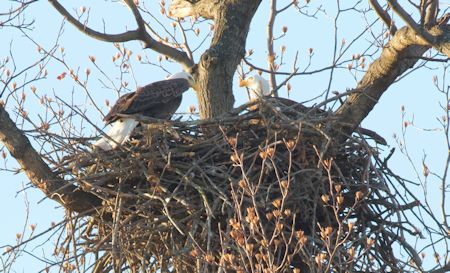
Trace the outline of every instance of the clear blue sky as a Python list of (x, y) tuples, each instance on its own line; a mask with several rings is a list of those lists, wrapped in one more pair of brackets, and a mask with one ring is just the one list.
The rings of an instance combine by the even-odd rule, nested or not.
[[(439, 103), (446, 105), (445, 98), (439, 95), (433, 86), (432, 77), (436, 74), (440, 80), (443, 74), (442, 64), (429, 64), (430, 69), (424, 68), (412, 73), (391, 87), (371, 114), (363, 123), (363, 127), (376, 131), (386, 139), (391, 147), (397, 147), (392, 134), (400, 135), (402, 123), (400, 106), (405, 105), (407, 120), (413, 120), (416, 127), (409, 126), (407, 141), (413, 162), (421, 171), (422, 157), (426, 154), (426, 162), (432, 171), (442, 174), (447, 150), (442, 132), (421, 130), (440, 128), (436, 119), (445, 114), (439, 107)], [(44, 48), (49, 49), (56, 43), (64, 49), (66, 63), (82, 76), (86, 68), (90, 68), (91, 72), (88, 89), (104, 114), (108, 110), (104, 103), (105, 99), (115, 102), (117, 94), (102, 85), (107, 80), (91, 63), (89, 55), (96, 56), (96, 62), (115, 83), (119, 84), (120, 71), (110, 58), (118, 52), (112, 44), (97, 41), (85, 36), (66, 22), (60, 40), (56, 41), (63, 18), (45, 1), (38, 1), (26, 13), (26, 19), (35, 19), (34, 30), (26, 33)], [(287, 46), (285, 65), (280, 70), (290, 72), (295, 52), (299, 52), (298, 65), (302, 71), (308, 63), (308, 48), (315, 48), (310, 70), (330, 65), (333, 51), (333, 37), (336, 2), (312, 1), (309, 12), (313, 12), (313, 7), (323, 6), (314, 18), (308, 18), (293, 10), (282, 14), (276, 21), (275, 36), (280, 35), (282, 26), (289, 26), (285, 37), (275, 42), (277, 52), (282, 44)], [(16, 233), (21, 233), (25, 222), (26, 209), (24, 201), (24, 192), (17, 194), (29, 182), (23, 174), (14, 175), (6, 172), (0, 172), (1, 183), (0, 202), (0, 215), (5, 221), (0, 227), (0, 245), (14, 244)], [(89, 1), (62, 1), (68, 10), (78, 10), (82, 6), (91, 7), (89, 26), (102, 29), (104, 19), (106, 32), (119, 32), (135, 26), (130, 13), (122, 4), (98, 1), (94, 4)], [(76, 103), (87, 108), (93, 108), (82, 89), (74, 84), (69, 76), (60, 81), (55, 78), (67, 69), (53, 59), (47, 67), (48, 78), (34, 84), (39, 95), (45, 94), (67, 98), (74, 97)], [(16, 29), (4, 28), (0, 30), (0, 59), (8, 55), (11, 50), (19, 70), (40, 57), (35, 45)], [(36, 232), (46, 230), (52, 221), (59, 222), (64, 212), (55, 202), (47, 200), (37, 203), (45, 196), (35, 189), (30, 189), (26, 191), (29, 206), (28, 224), (37, 223)], [(133, 51), (132, 64), (135, 79), (129, 74), (124, 76), (131, 89), (166, 77), (167, 73), (155, 66), (140, 64), (135, 58), (136, 54), (146, 55), (155, 63), (158, 55), (148, 50), (143, 51), (139, 42), (132, 42), (124, 45)], [(264, 1), (254, 18), (246, 47), (255, 51), (251, 58), (254, 64), (266, 68), (265, 27), (268, 15), (268, 3)], [(293, 88), (290, 98), (299, 101), (305, 101), (316, 97), (327, 88), (330, 78), (328, 71), (309, 76), (301, 76), (290, 81)], [(350, 10), (339, 17), (337, 39), (339, 48), (343, 39), (348, 43), (365, 30), (366, 22), (371, 22), (376, 18), (370, 13), (366, 19), (359, 13)], [(331, 90), (342, 92), (355, 86), (355, 78), (346, 68), (337, 69), (333, 77)], [(408, 160), (397, 150), (390, 162), (390, 167), (397, 173), (415, 181), (415, 177)], [(16, 272), (34, 272), (43, 268), (44, 264), (24, 253), (13, 267)], [(366, 32), (344, 55), (343, 60), (349, 60), (353, 54), (362, 53), (373, 41), (370, 31)], [(31, 113), (42, 113), (43, 109), (36, 98), (32, 96), (28, 85), (24, 90), (28, 96), (26, 108)], [(429, 181), (429, 197), (434, 207), (439, 202), (438, 181), (430, 176)], [(186, 93), (179, 111), (186, 112), (189, 106), (196, 104), (195, 94), (191, 91)], [(236, 106), (246, 101), (246, 92), (238, 87), (235, 81)], [(207, 32), (208, 22), (201, 24), (201, 34), (192, 44), (199, 43)], [(182, 68), (178, 65), (165, 63), (165, 67), (175, 73)], [(12, 4), (8, 1), (1, 1), (0, 6), (1, 13)], [(42, 257), (42, 246), (27, 249)], [(9, 155), (6, 161), (9, 167), (17, 165)], [(378, 22), (372, 30), (379, 32), (382, 27)], [(101, 118), (92, 118), (102, 128)], [(93, 117), (99, 114), (94, 109), (88, 113)], [(47, 256), (51, 255), (48, 245), (44, 249)], [(373, 57), (379, 56), (379, 52), (372, 49)], [(90, 134), (94, 132), (90, 127), (83, 132)], [(153, 10), (158, 11), (158, 3), (149, 4), (155, 6)], [(281, 95), (286, 96), (286, 89), (282, 88)], [(441, 1), (444, 6), (449, 5), (449, 1)], [(358, 80), (362, 75), (360, 71), (356, 76)], [(427, 259), (431, 263), (433, 258), (429, 255)], [(282, 82), (284, 78), (279, 77), (277, 82)], [(198, 61), (200, 50), (195, 55)], [(371, 58), (367, 57), (367, 64), (371, 62)], [(59, 49), (55, 54), (61, 56)], [(386, 147), (385, 155), (390, 151)]]

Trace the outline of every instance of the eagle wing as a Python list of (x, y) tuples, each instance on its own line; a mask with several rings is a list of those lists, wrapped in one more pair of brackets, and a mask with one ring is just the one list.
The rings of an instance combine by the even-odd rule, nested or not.
[(104, 121), (108, 124), (118, 119), (117, 114), (135, 114), (140, 113), (146, 116), (163, 119), (170, 118), (179, 106), (181, 102), (182, 94), (191, 87), (186, 79), (170, 79), (152, 83), (120, 97), (107, 115), (105, 116)]

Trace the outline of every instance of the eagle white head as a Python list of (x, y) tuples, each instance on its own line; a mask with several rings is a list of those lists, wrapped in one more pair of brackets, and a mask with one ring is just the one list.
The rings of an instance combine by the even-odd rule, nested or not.
[(197, 90), (197, 86), (192, 75), (184, 71), (182, 71), (171, 75), (166, 79), (186, 79), (189, 83), (190, 86), (195, 90)]
[(180, 78), (188, 80), (192, 80), (192, 76), (188, 73), (184, 71), (179, 72), (175, 73), (168, 77), (168, 79), (178, 79)]
[(270, 96), (271, 94), (270, 86), (268, 81), (259, 75), (256, 74), (244, 80), (241, 80), (239, 84), (240, 87), (244, 87), (244, 86), (250, 89), (250, 100), (254, 100), (259, 99), (266, 96)]

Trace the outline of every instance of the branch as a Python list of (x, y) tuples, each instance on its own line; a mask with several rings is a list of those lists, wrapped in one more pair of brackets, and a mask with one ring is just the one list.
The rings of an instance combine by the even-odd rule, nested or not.
[(108, 42), (124, 42), (136, 40), (141, 41), (145, 44), (145, 47), (167, 56), (183, 65), (186, 69), (195, 64), (187, 55), (186, 53), (164, 44), (153, 39), (146, 30), (145, 23), (133, 1), (125, 0), (126, 3), (130, 8), (136, 20), (138, 27), (136, 30), (132, 30), (117, 34), (110, 34), (99, 32), (83, 24), (74, 17), (56, 0), (48, 0), (53, 7), (70, 23), (75, 26), (78, 30), (95, 39)]
[(432, 270), (426, 273), (445, 273), (450, 271), (450, 263), (446, 263), (445, 265), (440, 268), (436, 269), (437, 270)]
[(144, 42), (146, 48), (151, 49), (166, 56), (167, 56), (183, 65), (186, 69), (191, 67), (195, 64), (191, 58), (185, 53), (163, 43), (159, 42), (152, 38), (150, 34), (146, 30), (146, 24), (141, 15), (136, 5), (133, 0), (124, 0), (125, 2), (131, 10), (138, 26), (138, 30), (141, 35), (140, 40)]
[[(413, 58), (422, 56), (430, 47), (421, 39), (419, 40), (413, 29), (405, 27), (397, 31), (390, 42), (384, 48), (379, 58), (370, 65), (366, 73), (357, 86), (338, 109), (335, 113), (337, 125), (332, 126), (332, 128), (341, 128), (342, 130), (336, 141), (341, 142), (345, 141), (350, 134), (358, 127), (361, 122), (369, 113), (378, 102), (381, 96), (396, 79), (415, 64), (419, 58)], [(347, 124), (343, 127), (338, 125), (340, 124)], [(416, 45), (421, 42), (423, 45)]]
[(389, 5), (400, 17), (405, 23), (419, 35), (429, 43), (432, 44), (434, 43), (434, 37), (418, 24), (414, 21), (414, 20), (403, 8), (400, 4), (398, 4), (397, 0), (387, 0), (387, 1)]
[(211, 4), (212, 13), (215, 14), (214, 34), (211, 41), (210, 47), (202, 54), (198, 65), (193, 68), (192, 73), (198, 84), (197, 96), (199, 104), (200, 115), (201, 119), (218, 117), (232, 110), (234, 102), (232, 87), (233, 76), (238, 65), (245, 55), (245, 45), (251, 21), (261, 1), (259, 0), (249, 1), (221, 0), (216, 4)]
[(74, 17), (56, 0), (49, 0), (50, 4), (52, 4), (55, 9), (70, 23), (75, 26), (78, 30), (89, 36), (98, 40), (109, 42), (125, 42), (135, 40), (140, 40), (138, 35), (140, 35), (138, 30), (127, 31), (119, 34), (108, 34), (96, 31), (88, 27), (80, 22)]
[(335, 141), (344, 141), (359, 125), (375, 106), (382, 95), (397, 78), (410, 68), (414, 66), (418, 60), (422, 59), (422, 55), (431, 47), (450, 57), (450, 25), (436, 26), (429, 30), (429, 34), (433, 35), (435, 42), (432, 46), (425, 40), (414, 30), (408, 27), (404, 27), (397, 31), (389, 43), (384, 47), (380, 57), (371, 64), (366, 73), (357, 86), (351, 91), (352, 93), (335, 113), (337, 119), (332, 122), (332, 128), (338, 128), (342, 129), (341, 134)]
[(437, 0), (422, 0), (421, 3), (420, 9), (421, 15), (421, 22), (423, 26), (429, 27), (434, 26), (436, 23), (436, 19), (439, 9), (439, 1)]
[[(276, 5), (277, 7), (277, 0), (271, 0), (270, 5), (269, 20), (267, 24), (267, 39), (268, 61), (268, 67), (269, 71), (274, 72), (275, 70), (275, 53), (273, 48), (274, 38), (273, 33), (273, 29), (275, 21), (277, 14)], [(269, 76), (270, 87), (273, 89), (277, 88), (276, 78), (274, 73), (270, 73)], [(278, 97), (278, 93), (276, 89), (271, 93), (276, 97)]]
[(378, 2), (377, 0), (369, 0), (369, 2), (371, 6), (375, 11), (382, 21), (388, 26), (390, 34), (393, 35), (396, 33), (397, 29), (392, 19), (388, 13), (384, 10)]
[[(430, 28), (430, 33), (434, 36), (436, 40), (434, 44), (432, 44), (433, 48), (438, 51), (450, 58), (450, 25), (444, 25), (442, 26), (436, 26), (431, 29)], [(442, 19), (444, 20), (448, 20), (449, 16), (447, 16)]]
[(69, 210), (81, 213), (92, 210), (101, 205), (101, 200), (89, 193), (83, 191), (65, 181), (53, 173), (49, 167), (42, 159), (42, 158), (31, 145), (29, 141), (17, 127), (3, 107), (0, 106), (0, 140), (6, 147), (10, 153), (18, 162), (33, 185), (37, 187), (48, 197), (56, 201)]
[[(280, 88), (286, 84), (296, 73), (298, 70), (298, 68), (294, 68), (293, 74), (292, 72), (283, 82), (273, 89), (272, 94), (277, 94), (277, 92)], [(276, 96), (277, 97), (279, 95), (276, 95)]]

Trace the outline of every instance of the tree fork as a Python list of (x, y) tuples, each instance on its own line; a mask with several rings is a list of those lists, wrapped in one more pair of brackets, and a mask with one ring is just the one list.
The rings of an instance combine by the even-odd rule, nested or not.
[(352, 93), (338, 109), (335, 113), (335, 118), (330, 124), (331, 129), (337, 133), (336, 142), (344, 142), (354, 131), (359, 126), (362, 121), (373, 109), (381, 97), (395, 81), (400, 76), (414, 66), (426, 51), (432, 47), (449, 56), (450, 49), (449, 36), (450, 28), (446, 26), (431, 28), (430, 33), (434, 35), (436, 43), (431, 45), (424, 39), (419, 36), (414, 30), (409, 27), (404, 27), (398, 30), (388, 44), (384, 47), (380, 57), (371, 64), (364, 76), (355, 88), (350, 92)]
[(200, 116), (203, 119), (217, 117), (232, 109), (234, 102), (234, 97), (232, 91), (232, 86), (233, 76), (239, 63), (245, 55), (245, 48), (246, 40), (252, 18), (261, 2), (260, 0), (246, 1), (225, 0), (220, 3), (210, 6), (214, 9), (215, 19), (215, 26), (214, 35), (209, 49), (205, 51), (201, 57), (199, 64), (192, 69), (197, 81), (199, 89), (197, 95), (199, 104)]

